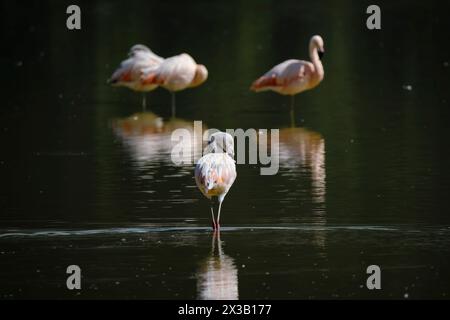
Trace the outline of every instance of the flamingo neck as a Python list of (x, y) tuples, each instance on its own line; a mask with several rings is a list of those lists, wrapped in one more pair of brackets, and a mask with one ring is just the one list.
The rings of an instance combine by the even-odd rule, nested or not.
[(323, 78), (324, 76), (324, 71), (322, 63), (319, 57), (318, 51), (318, 47), (316, 45), (312, 45), (311, 47), (310, 45), (310, 57), (313, 64), (315, 68), (314, 73), (314, 78), (315, 82), (319, 83)]

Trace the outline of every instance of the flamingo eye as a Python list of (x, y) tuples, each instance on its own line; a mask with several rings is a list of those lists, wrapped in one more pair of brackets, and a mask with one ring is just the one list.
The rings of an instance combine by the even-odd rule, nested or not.
[(324, 55), (324, 51), (318, 51), (319, 58), (321, 61)]

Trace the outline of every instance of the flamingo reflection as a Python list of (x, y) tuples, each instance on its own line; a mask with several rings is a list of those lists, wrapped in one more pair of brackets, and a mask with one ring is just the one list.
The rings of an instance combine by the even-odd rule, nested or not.
[[(304, 128), (292, 127), (280, 130), (279, 154), (280, 160), (280, 166), (282, 169), (282, 175), (298, 180), (310, 181), (311, 185), (311, 193), (310, 197), (312, 204), (311, 213), (312, 215), (311, 220), (317, 228), (314, 232), (314, 243), (319, 247), (324, 248), (326, 244), (326, 233), (321, 229), (326, 223), (326, 212), (325, 208), (326, 194), (326, 178), (325, 155), (325, 141), (323, 137), (320, 133)], [(297, 191), (292, 191), (296, 193), (295, 198), (299, 197)]]
[[(151, 162), (163, 162), (172, 164), (170, 154), (175, 143), (171, 139), (172, 132), (177, 129), (186, 129), (193, 134), (190, 135), (194, 137), (193, 133), (194, 129), (193, 122), (178, 118), (172, 118), (167, 121), (155, 114), (150, 112), (137, 113), (125, 118), (113, 120), (112, 127), (117, 136), (120, 138), (128, 149), (133, 159), (140, 167)], [(186, 164), (191, 158), (187, 159), (191, 156), (188, 152), (186, 155)], [(194, 150), (201, 154), (201, 147)], [(193, 149), (193, 145), (199, 141), (192, 141), (191, 145)], [(203, 130), (206, 130), (206, 126), (203, 124)], [(198, 156), (196, 153), (194, 156)]]
[[(270, 142), (270, 136), (266, 137), (269, 149), (272, 143), (278, 143), (280, 172), (279, 173), (283, 178), (285, 183), (279, 186), (283, 193), (283, 198), (282, 203), (288, 207), (297, 207), (301, 203), (305, 211), (298, 218), (303, 220), (307, 219), (314, 224), (315, 228), (314, 233), (314, 241), (318, 247), (324, 247), (326, 243), (326, 235), (321, 227), (325, 226), (327, 222), (326, 211), (326, 191), (325, 140), (321, 134), (312, 130), (306, 128), (292, 126), (292, 127), (281, 129), (279, 133), (279, 142)], [(260, 132), (260, 139), (265, 132)]]
[(198, 298), (202, 300), (236, 300), (239, 298), (238, 289), (238, 272), (236, 267), (232, 258), (223, 253), (222, 247), (222, 243), (220, 239), (220, 232), (216, 231), (213, 235), (212, 240), (212, 247), (210, 256), (203, 262), (197, 275), (198, 283), (197, 281)]
[(289, 175), (299, 171), (305, 173), (310, 173), (311, 177), (311, 182), (313, 194), (313, 198), (317, 203), (321, 203), (325, 202), (326, 188), (325, 152), (325, 141), (320, 133), (304, 128), (298, 128), (293, 127), (280, 130), (279, 157), (280, 155), (280, 166), (285, 168)]

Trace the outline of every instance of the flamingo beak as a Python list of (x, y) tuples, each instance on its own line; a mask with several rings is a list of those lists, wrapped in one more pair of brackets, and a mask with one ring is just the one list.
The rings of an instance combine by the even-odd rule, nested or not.
[(319, 59), (322, 60), (322, 58), (324, 55), (324, 51), (319, 51), (321, 50), (318, 51)]

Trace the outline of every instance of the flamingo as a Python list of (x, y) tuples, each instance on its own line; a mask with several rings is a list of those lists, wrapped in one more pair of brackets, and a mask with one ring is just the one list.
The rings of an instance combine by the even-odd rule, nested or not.
[[(233, 184), (237, 176), (234, 158), (234, 142), (233, 138), (230, 134), (223, 132), (215, 132), (209, 139), (207, 148), (205, 150), (205, 154), (197, 163), (195, 170), (195, 179), (197, 186), (205, 197), (211, 201), (212, 226), (214, 231), (220, 230), (220, 216), (222, 203), (226, 195)], [(217, 199), (219, 204), (217, 219), (214, 216), (214, 205)]]
[(294, 101), (294, 96), (299, 93), (316, 87), (324, 78), (324, 69), (321, 60), (324, 53), (324, 42), (320, 35), (315, 35), (310, 40), (309, 47), (309, 51), (311, 62), (302, 60), (290, 59), (283, 62), (277, 65), (252, 83), (250, 90), (257, 92), (271, 90), (283, 95), (291, 95), (291, 116), (293, 115)]
[(166, 59), (157, 67), (149, 69), (145, 71), (141, 78), (141, 82), (143, 86), (151, 86), (158, 85), (170, 91), (172, 96), (172, 117), (175, 117), (175, 92), (190, 88), (197, 87), (207, 80), (208, 74), (208, 70), (204, 65), (198, 64), (195, 61), (188, 53), (183, 53)]
[(139, 44), (133, 46), (130, 50), (127, 59), (121, 62), (120, 66), (116, 69), (111, 77), (108, 81), (108, 83), (114, 86), (123, 86), (136, 91), (143, 92), (143, 98), (142, 105), (144, 111), (146, 108), (146, 93), (157, 88), (157, 85), (144, 85), (141, 81), (141, 75), (146, 72), (155, 68), (163, 62), (163, 58), (153, 53), (149, 48), (144, 45)]

